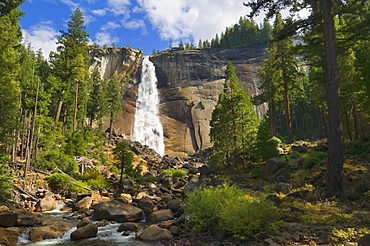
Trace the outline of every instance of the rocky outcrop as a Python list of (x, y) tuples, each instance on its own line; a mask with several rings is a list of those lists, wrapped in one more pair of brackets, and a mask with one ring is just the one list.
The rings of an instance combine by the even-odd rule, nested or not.
[[(209, 135), (212, 112), (218, 100), (219, 95), (223, 88), (224, 74), (228, 60), (232, 61), (243, 89), (251, 96), (258, 94), (259, 80), (257, 74), (260, 62), (265, 58), (264, 47), (222, 49), (184, 50), (169, 50), (150, 57), (155, 66), (158, 80), (158, 86), (160, 97), (160, 119), (163, 126), (165, 141), (165, 154), (172, 156), (186, 156), (208, 148), (211, 144)], [(116, 70), (121, 78), (127, 76), (138, 79), (126, 83), (122, 100), (122, 111), (114, 124), (114, 131), (117, 136), (129, 139), (131, 135), (135, 112), (137, 85), (140, 81), (140, 62), (143, 56), (136, 50), (123, 48), (106, 50), (95, 49), (90, 52), (91, 58), (91, 71), (98, 70), (103, 75), (110, 78)], [(255, 108), (257, 113), (260, 118), (266, 111), (266, 105)]]
[(142, 58), (142, 53), (140, 50), (129, 48), (112, 48), (104, 49), (97, 48), (89, 50), (90, 56), (90, 72), (97, 71), (99, 72), (102, 78), (112, 78), (116, 72), (119, 78), (129, 77), (136, 72), (140, 62)]

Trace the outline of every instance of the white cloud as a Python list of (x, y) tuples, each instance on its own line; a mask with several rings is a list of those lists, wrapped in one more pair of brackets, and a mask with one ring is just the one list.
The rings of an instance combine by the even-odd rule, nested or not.
[(193, 38), (196, 43), (200, 38), (204, 40), (206, 39), (210, 40), (214, 37), (216, 33), (220, 33), (225, 30), (225, 28), (238, 22), (240, 17), (245, 15), (250, 11), (243, 5), (243, 1), (237, 0), (231, 0), (227, 1), (219, 0), (160, 0), (137, 0), (141, 8), (145, 10), (147, 18), (151, 21), (152, 25), (159, 31), (160, 37), (164, 40), (183, 40), (187, 38)]
[(59, 1), (69, 6), (71, 10), (73, 10), (77, 8), (78, 6), (79, 8), (79, 4), (76, 3), (71, 0), (61, 0)]
[(136, 20), (131, 20), (129, 21), (123, 20), (122, 23), (123, 26), (128, 29), (136, 30), (140, 28), (142, 28), (145, 32), (145, 24), (143, 20), (139, 19), (134, 19)]
[(91, 13), (96, 15), (99, 16), (105, 16), (107, 11), (105, 10), (107, 9), (98, 9), (96, 10), (92, 10)]
[(130, 5), (131, 4), (129, 0), (108, 0), (107, 2), (108, 8), (109, 6), (109, 11), (111, 11), (114, 15), (118, 16), (119, 15), (123, 15), (127, 17), (129, 16), (130, 12), (128, 5)]
[(122, 27), (118, 24), (110, 21), (108, 22), (106, 23), (108, 24), (103, 25), (100, 29), (103, 31), (111, 30)]
[(99, 44), (100, 45), (105, 45), (103, 44), (111, 45), (113, 42), (116, 43), (120, 41), (118, 37), (112, 37), (112, 35), (110, 33), (106, 32), (99, 32), (98, 34), (97, 32), (95, 36), (96, 38), (95, 42)]
[(23, 37), (26, 43), (31, 43), (32, 49), (36, 50), (42, 49), (45, 59), (49, 56), (50, 51), (56, 51), (57, 46), (56, 42), (56, 38), (59, 34), (59, 32), (54, 29), (51, 22), (42, 22), (34, 26), (31, 26), (29, 30), (22, 30), (23, 34)]

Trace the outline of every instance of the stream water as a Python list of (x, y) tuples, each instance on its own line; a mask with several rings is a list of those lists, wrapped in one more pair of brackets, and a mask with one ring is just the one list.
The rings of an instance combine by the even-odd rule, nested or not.
[[(30, 242), (28, 239), (28, 230), (19, 236), (17, 246), (37, 246), (50, 245), (67, 246), (78, 245), (101, 246), (148, 246), (161, 245), (156, 243), (152, 243), (142, 242), (135, 239), (135, 233), (128, 236), (123, 236), (121, 232), (116, 232), (121, 224), (120, 222), (115, 224), (111, 224), (104, 226), (98, 228), (98, 232), (97, 237), (83, 240), (79, 241), (72, 241), (70, 238), (71, 233), (76, 230), (76, 227), (73, 227), (65, 233), (62, 237), (53, 239), (49, 239), (37, 242)], [(73, 214), (70, 212), (63, 212), (60, 210), (64, 204), (60, 203), (56, 209), (52, 211), (45, 212), (43, 213), (46, 220), (69, 221), (65, 218)], [(75, 221), (76, 225), (80, 221)]]
[(134, 124), (132, 138), (133, 141), (137, 141), (144, 145), (146, 145), (153, 149), (162, 156), (164, 155), (164, 148), (165, 150), (163, 135), (163, 130), (162, 125), (158, 116), (159, 110), (159, 99), (157, 87), (157, 81), (154, 64), (150, 60), (147, 56), (143, 58), (142, 67), (141, 82), (139, 85), (137, 99), (136, 104), (136, 108)]

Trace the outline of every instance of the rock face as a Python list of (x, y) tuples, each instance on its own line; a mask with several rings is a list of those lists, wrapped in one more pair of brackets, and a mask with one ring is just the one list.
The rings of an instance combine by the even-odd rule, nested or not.
[[(155, 66), (158, 80), (158, 86), (160, 98), (160, 117), (164, 132), (165, 142), (165, 154), (172, 156), (183, 156), (190, 155), (211, 146), (209, 135), (210, 128), (209, 123), (219, 95), (223, 88), (224, 74), (228, 59), (233, 63), (243, 89), (251, 96), (258, 94), (259, 80), (257, 74), (260, 62), (265, 58), (264, 47), (253, 47), (251, 48), (216, 49), (192, 50), (169, 50), (150, 57)], [(121, 78), (131, 74), (132, 78), (140, 78), (140, 69), (134, 69), (140, 62), (142, 57), (131, 50), (131, 55), (127, 55), (128, 51), (119, 51), (117, 49), (105, 50), (100, 49), (91, 51), (91, 70), (97, 69), (107, 77), (111, 77), (115, 70), (116, 64), (127, 64), (116, 69)], [(114, 124), (115, 133), (129, 139), (131, 134), (135, 112), (137, 86), (134, 81), (125, 84), (125, 90), (122, 101), (122, 112)], [(266, 105), (256, 107), (257, 116), (261, 117), (266, 111)], [(126, 63), (122, 61), (128, 59)]]

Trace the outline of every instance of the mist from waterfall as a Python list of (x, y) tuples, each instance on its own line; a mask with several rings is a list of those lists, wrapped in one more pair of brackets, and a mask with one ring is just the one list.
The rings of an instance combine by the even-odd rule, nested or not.
[(159, 99), (157, 87), (157, 81), (154, 64), (149, 60), (149, 57), (145, 56), (142, 62), (142, 66), (141, 83), (139, 84), (136, 104), (136, 108), (134, 124), (132, 136), (132, 140), (148, 146), (153, 149), (162, 156), (164, 155), (164, 148), (163, 129), (158, 116), (159, 108)]

